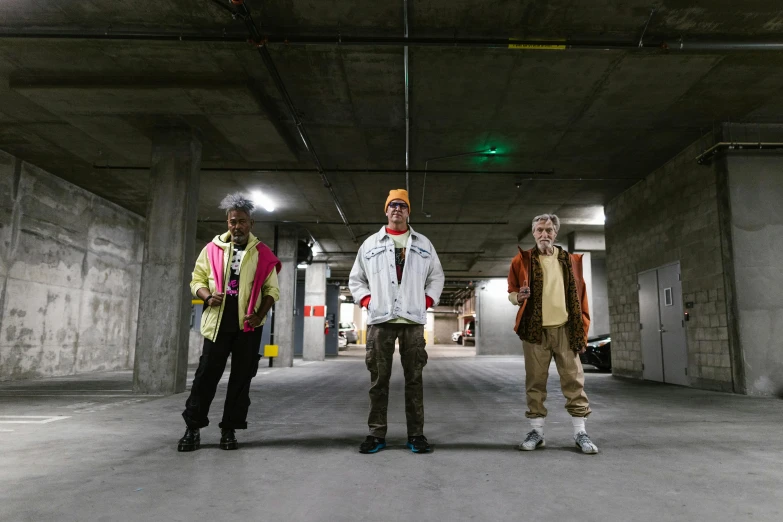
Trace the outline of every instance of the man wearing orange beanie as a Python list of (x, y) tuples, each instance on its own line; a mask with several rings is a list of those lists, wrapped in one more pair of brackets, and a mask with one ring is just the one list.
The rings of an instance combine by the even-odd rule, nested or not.
[(366, 353), (366, 365), (371, 374), (369, 429), (369, 435), (359, 448), (360, 453), (375, 453), (386, 447), (388, 393), (395, 345), (397, 339), (405, 378), (405, 404), (408, 436), (407, 447), (414, 453), (427, 453), (432, 449), (423, 433), (424, 416), (422, 371), (428, 359), (424, 334), (427, 308), (437, 304), (444, 285), (444, 274), (436, 252), (429, 240), (409, 227), (410, 203), (408, 192), (402, 188), (389, 191), (384, 208), (388, 224), (365, 241), (360, 248), (349, 278), (349, 286), (355, 301), (368, 310), (368, 326)]

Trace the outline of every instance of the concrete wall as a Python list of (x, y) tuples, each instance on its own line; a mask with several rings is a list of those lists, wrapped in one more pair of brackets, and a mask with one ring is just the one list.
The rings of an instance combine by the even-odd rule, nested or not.
[(683, 301), (695, 303), (686, 329), (689, 360), (688, 373), (692, 387), (729, 391), (734, 388), (730, 350), (720, 220), (725, 209), (719, 205), (716, 167), (698, 165), (694, 159), (701, 151), (700, 143), (696, 142), (662, 167), (606, 205), (607, 267), (613, 374), (642, 379), (642, 360), (637, 282), (637, 273), (677, 261), (681, 263)]
[(779, 155), (771, 156), (747, 156), (734, 153), (727, 158), (731, 212), (730, 228), (733, 246), (733, 263), (740, 342), (743, 350), (746, 392), (753, 395), (783, 395), (783, 192), (783, 157)]
[(132, 368), (137, 323), (144, 227), (142, 218), (33, 166), (0, 151), (0, 323), (0, 380), (56, 376), (99, 370)]
[(454, 344), (451, 339), (452, 333), (461, 329), (457, 314), (453, 313), (438, 313), (437, 308), (434, 317), (434, 344)]
[(514, 332), (515, 319), (518, 308), (509, 302), (507, 291), (507, 280), (504, 278), (488, 280), (485, 284), (480, 284), (477, 289), (477, 332), (476, 355), (522, 355), (522, 342)]
[(607, 274), (606, 261), (605, 257), (597, 257), (593, 253), (592, 260), (592, 307), (590, 311), (591, 315), (591, 328), (595, 336), (603, 335), (610, 333), (609, 307)]

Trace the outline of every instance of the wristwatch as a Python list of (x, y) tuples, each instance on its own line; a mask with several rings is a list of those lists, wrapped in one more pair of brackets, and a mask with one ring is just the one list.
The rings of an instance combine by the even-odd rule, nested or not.
[(210, 300), (211, 299), (215, 296), (211, 295), (209, 295), (204, 301), (205, 304), (208, 305)]

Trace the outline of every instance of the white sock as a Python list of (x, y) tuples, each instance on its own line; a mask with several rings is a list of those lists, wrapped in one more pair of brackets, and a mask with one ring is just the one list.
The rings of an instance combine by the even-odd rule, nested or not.
[(585, 417), (572, 417), (572, 421), (574, 432), (574, 438), (581, 432), (586, 432), (585, 423)]
[(544, 431), (545, 417), (537, 417), (535, 418), (531, 418), (530, 421), (531, 426), (537, 433), (543, 437)]

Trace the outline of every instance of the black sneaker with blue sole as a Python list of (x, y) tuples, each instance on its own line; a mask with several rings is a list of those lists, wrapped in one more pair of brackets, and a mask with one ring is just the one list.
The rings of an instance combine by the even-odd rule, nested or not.
[(386, 447), (385, 439), (375, 437), (371, 436), (367, 436), (364, 442), (360, 444), (359, 452), (363, 454), (371, 454), (376, 453)]
[(426, 437), (422, 435), (418, 436), (408, 437), (408, 441), (405, 445), (414, 453), (426, 453), (431, 451), (431, 447), (428, 442)]

